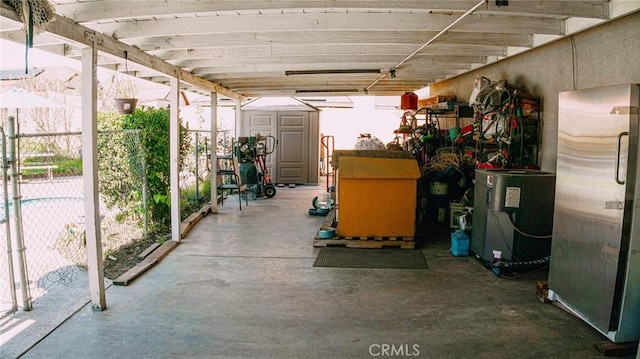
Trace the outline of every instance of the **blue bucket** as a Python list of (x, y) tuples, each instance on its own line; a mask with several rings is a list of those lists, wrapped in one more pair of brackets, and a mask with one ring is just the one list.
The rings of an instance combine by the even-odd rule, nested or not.
[(451, 252), (453, 256), (469, 256), (469, 250), (470, 240), (468, 235), (464, 231), (458, 230), (451, 233)]

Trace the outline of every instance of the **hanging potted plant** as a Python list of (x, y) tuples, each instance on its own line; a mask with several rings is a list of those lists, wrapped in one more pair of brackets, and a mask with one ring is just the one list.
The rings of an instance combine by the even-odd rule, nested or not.
[[(128, 78), (124, 81), (126, 82), (124, 94), (122, 97), (116, 97), (115, 102), (117, 111), (121, 114), (133, 114), (136, 108), (138, 100), (134, 95), (133, 87), (130, 79)], [(125, 73), (128, 77), (128, 53), (129, 52), (125, 51)]]

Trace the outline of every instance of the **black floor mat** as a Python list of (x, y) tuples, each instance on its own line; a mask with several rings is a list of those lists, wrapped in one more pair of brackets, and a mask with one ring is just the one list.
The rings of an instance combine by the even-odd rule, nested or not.
[(416, 269), (429, 269), (421, 250), (413, 249), (400, 249), (396, 248), (370, 249), (347, 248), (341, 247), (324, 247), (320, 249), (313, 267), (364, 268)]

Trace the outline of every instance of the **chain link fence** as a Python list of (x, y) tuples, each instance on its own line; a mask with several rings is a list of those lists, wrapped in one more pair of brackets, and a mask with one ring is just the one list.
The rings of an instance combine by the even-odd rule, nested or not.
[[(211, 202), (211, 175), (212, 171), (211, 156), (211, 131), (207, 130), (187, 130), (189, 143), (185, 146), (190, 150), (187, 156), (183, 159), (181, 168), (180, 179), (181, 201), (181, 219), (184, 219), (192, 213), (198, 210), (205, 204)], [(234, 130), (220, 130), (217, 134), (217, 139), (215, 145), (216, 150), (218, 154), (231, 154), (234, 142), (233, 133)], [(224, 166), (229, 163), (219, 163)], [(225, 180), (221, 177), (218, 181)]]
[(211, 132), (206, 130), (187, 130), (188, 138), (190, 142), (187, 146), (190, 150), (188, 155), (183, 159), (180, 176), (181, 204), (181, 219), (184, 219), (192, 213), (198, 210), (205, 204), (211, 201)]
[(149, 226), (148, 196), (145, 155), (145, 149), (141, 143), (141, 130), (123, 130), (98, 132), (98, 155), (101, 226), (102, 232), (103, 252), (107, 258), (113, 251), (123, 245), (147, 235)]
[[(79, 277), (86, 278), (87, 257), (85, 240), (81, 133), (40, 133), (17, 135), (17, 154), (23, 235), (25, 245), (26, 273), (31, 301), (35, 305), (48, 293), (63, 291)], [(152, 199), (147, 197), (146, 158), (140, 130), (99, 131), (98, 140), (98, 155), (100, 206), (103, 253), (106, 260), (119, 248), (142, 238), (148, 234), (149, 222), (149, 211), (146, 205)], [(189, 150), (183, 158), (180, 177), (182, 220), (211, 200), (211, 132), (206, 130), (189, 130), (183, 139), (188, 139), (186, 146)], [(13, 214), (5, 215), (5, 208), (12, 208), (11, 191), (0, 185), (0, 200), (6, 192), (10, 200), (0, 208), (0, 316), (12, 311), (11, 290), (11, 261), (16, 268), (16, 258), (10, 261), (6, 226), (12, 224)], [(215, 145), (218, 153), (231, 153), (233, 139), (228, 131), (220, 131)], [(10, 178), (2, 176), (3, 183), (8, 183)]]
[[(29, 293), (33, 303), (51, 291), (62, 290), (80, 276), (86, 277), (87, 264), (84, 221), (83, 187), (80, 133), (52, 133), (48, 134), (19, 134), (17, 139), (19, 172), (19, 187), (21, 195), (22, 223)], [(138, 130), (99, 133), (98, 143), (101, 227), (102, 233), (103, 252), (106, 258), (116, 249), (145, 235), (148, 220), (144, 190), (135, 190), (146, 185), (144, 157)], [(11, 310), (10, 283), (10, 264), (7, 245), (6, 220), (11, 224), (11, 216), (5, 219), (4, 204), (0, 216), (0, 248), (3, 254), (0, 261), (0, 315)], [(0, 186), (3, 196), (7, 187)], [(132, 193), (143, 193), (142, 197)], [(114, 198), (126, 199), (118, 202)], [(2, 178), (5, 184), (8, 178)]]
[[(234, 139), (234, 130), (219, 130), (217, 133), (216, 145), (216, 149), (218, 156), (223, 155), (229, 155), (233, 153)], [(233, 165), (228, 161), (218, 161), (217, 167), (218, 166), (217, 170), (234, 170)], [(231, 183), (234, 179), (229, 176), (218, 176), (217, 181), (218, 185)], [(227, 192), (218, 194), (225, 196), (225, 200), (226, 198)]]

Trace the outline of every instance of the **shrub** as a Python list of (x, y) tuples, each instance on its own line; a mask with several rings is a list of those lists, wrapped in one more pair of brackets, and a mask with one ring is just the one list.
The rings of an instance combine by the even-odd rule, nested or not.
[[(138, 109), (132, 114), (124, 117), (123, 129), (137, 129), (141, 130), (140, 136), (144, 159), (146, 163), (146, 173), (150, 198), (149, 207), (154, 225), (159, 226), (169, 227), (171, 222), (170, 217), (170, 150), (169, 146), (170, 112), (168, 108), (160, 109), (147, 108), (145, 109)], [(186, 129), (180, 125), (180, 164), (190, 150), (188, 136)]]

